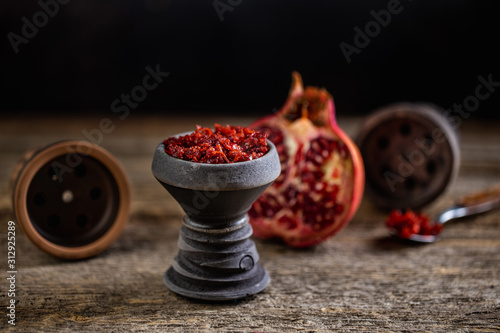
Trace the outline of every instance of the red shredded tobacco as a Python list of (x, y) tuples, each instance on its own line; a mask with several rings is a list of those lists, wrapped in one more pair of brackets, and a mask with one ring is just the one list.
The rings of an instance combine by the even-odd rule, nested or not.
[(174, 157), (180, 159), (199, 163), (218, 164), (241, 162), (256, 159), (266, 154), (269, 149), (267, 142), (267, 134), (240, 126), (222, 126), (215, 123), (215, 129), (197, 126), (197, 130), (188, 135), (177, 137), (172, 137), (164, 140), (165, 152)]
[(428, 235), (438, 235), (441, 231), (443, 225), (436, 223), (431, 224), (429, 219), (426, 215), (419, 213), (414, 212), (411, 210), (406, 210), (404, 213), (399, 210), (393, 210), (385, 222), (386, 226), (391, 229), (395, 230), (399, 237), (407, 239), (413, 234)]

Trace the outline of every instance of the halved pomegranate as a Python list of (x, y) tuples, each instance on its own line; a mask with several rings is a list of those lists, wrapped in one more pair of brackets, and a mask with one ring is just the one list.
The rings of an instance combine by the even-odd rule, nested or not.
[(340, 129), (336, 122), (333, 98), (324, 88), (310, 87), (303, 88), (302, 80), (299, 73), (293, 72), (292, 76), (293, 80), (288, 99), (279, 112), (262, 118), (253, 123), (250, 127), (267, 133), (270, 140), (276, 145), (280, 158), (282, 170), (281, 174), (272, 186), (254, 203), (249, 212), (250, 220), (256, 236), (264, 238), (280, 238), (289, 245), (296, 247), (305, 247), (317, 244), (335, 234), (351, 220), (359, 205), (364, 191), (364, 170), (362, 158), (358, 149), (351, 139)]

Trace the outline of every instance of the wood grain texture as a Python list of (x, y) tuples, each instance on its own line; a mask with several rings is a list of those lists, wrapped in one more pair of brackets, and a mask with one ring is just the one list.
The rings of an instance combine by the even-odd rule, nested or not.
[[(0, 331), (54, 331), (205, 332), (216, 331), (239, 332), (357, 332), (361, 331), (378, 332), (496, 332), (500, 331), (500, 210), (446, 225), (442, 239), (435, 244), (418, 246), (404, 244), (388, 237), (383, 222), (387, 214), (365, 200), (351, 223), (336, 236), (313, 249), (295, 250), (273, 242), (255, 240), (263, 263), (271, 275), (271, 283), (262, 293), (236, 302), (214, 303), (193, 301), (173, 294), (162, 284), (163, 273), (170, 265), (177, 250), (177, 240), (182, 212), (176, 203), (156, 181), (150, 171), (152, 155), (158, 142), (172, 134), (192, 129), (195, 123), (208, 126), (215, 122), (247, 125), (252, 119), (236, 117), (155, 118), (132, 115), (124, 121), (113, 118), (114, 132), (103, 135), (102, 146), (115, 155), (125, 167), (132, 184), (132, 216), (122, 235), (103, 253), (95, 258), (74, 262), (59, 260), (39, 250), (21, 233), (17, 238), (17, 320), (15, 328), (7, 324), (6, 309), (9, 300), (6, 294), (6, 280), (2, 277), (0, 301)], [(1, 275), (6, 276), (6, 222), (13, 219), (6, 185), (15, 162), (26, 150), (62, 139), (84, 139), (82, 131), (99, 127), (99, 118), (38, 119), (0, 118), (0, 197)], [(500, 182), (500, 123), (465, 121), (461, 127), (462, 164), (459, 176), (448, 192), (425, 209), (433, 216), (461, 195)], [(340, 119), (340, 124), (351, 135), (356, 134), (361, 118)]]

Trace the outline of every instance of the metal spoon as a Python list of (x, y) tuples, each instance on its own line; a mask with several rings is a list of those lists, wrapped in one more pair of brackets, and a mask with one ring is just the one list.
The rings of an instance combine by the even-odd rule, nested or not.
[[(485, 212), (500, 207), (500, 186), (493, 187), (467, 195), (462, 198), (454, 205), (440, 214), (435, 220), (435, 223), (443, 224), (451, 220), (467, 216), (469, 216)], [(403, 239), (421, 243), (431, 243), (437, 240), (441, 235), (429, 235), (413, 234), (406, 238)], [(390, 229), (390, 234), (396, 237), (401, 238), (394, 229)]]

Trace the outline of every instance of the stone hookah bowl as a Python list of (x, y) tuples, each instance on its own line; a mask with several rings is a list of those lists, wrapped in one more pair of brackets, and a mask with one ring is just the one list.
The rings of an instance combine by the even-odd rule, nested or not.
[(259, 262), (259, 256), (254, 243), (250, 238), (252, 230), (247, 213), (254, 201), (271, 185), (281, 172), (281, 167), (275, 146), (268, 140), (269, 151), (263, 156), (255, 160), (226, 164), (210, 164), (198, 163), (177, 159), (166, 153), (164, 143), (159, 144), (153, 157), (152, 170), (154, 176), (182, 207), (186, 214), (183, 218), (183, 223), (178, 241), (179, 251), (172, 265), (164, 274), (164, 282), (170, 290), (178, 294), (194, 299), (218, 301), (237, 299), (258, 293), (266, 287), (270, 280), (268, 273)]

